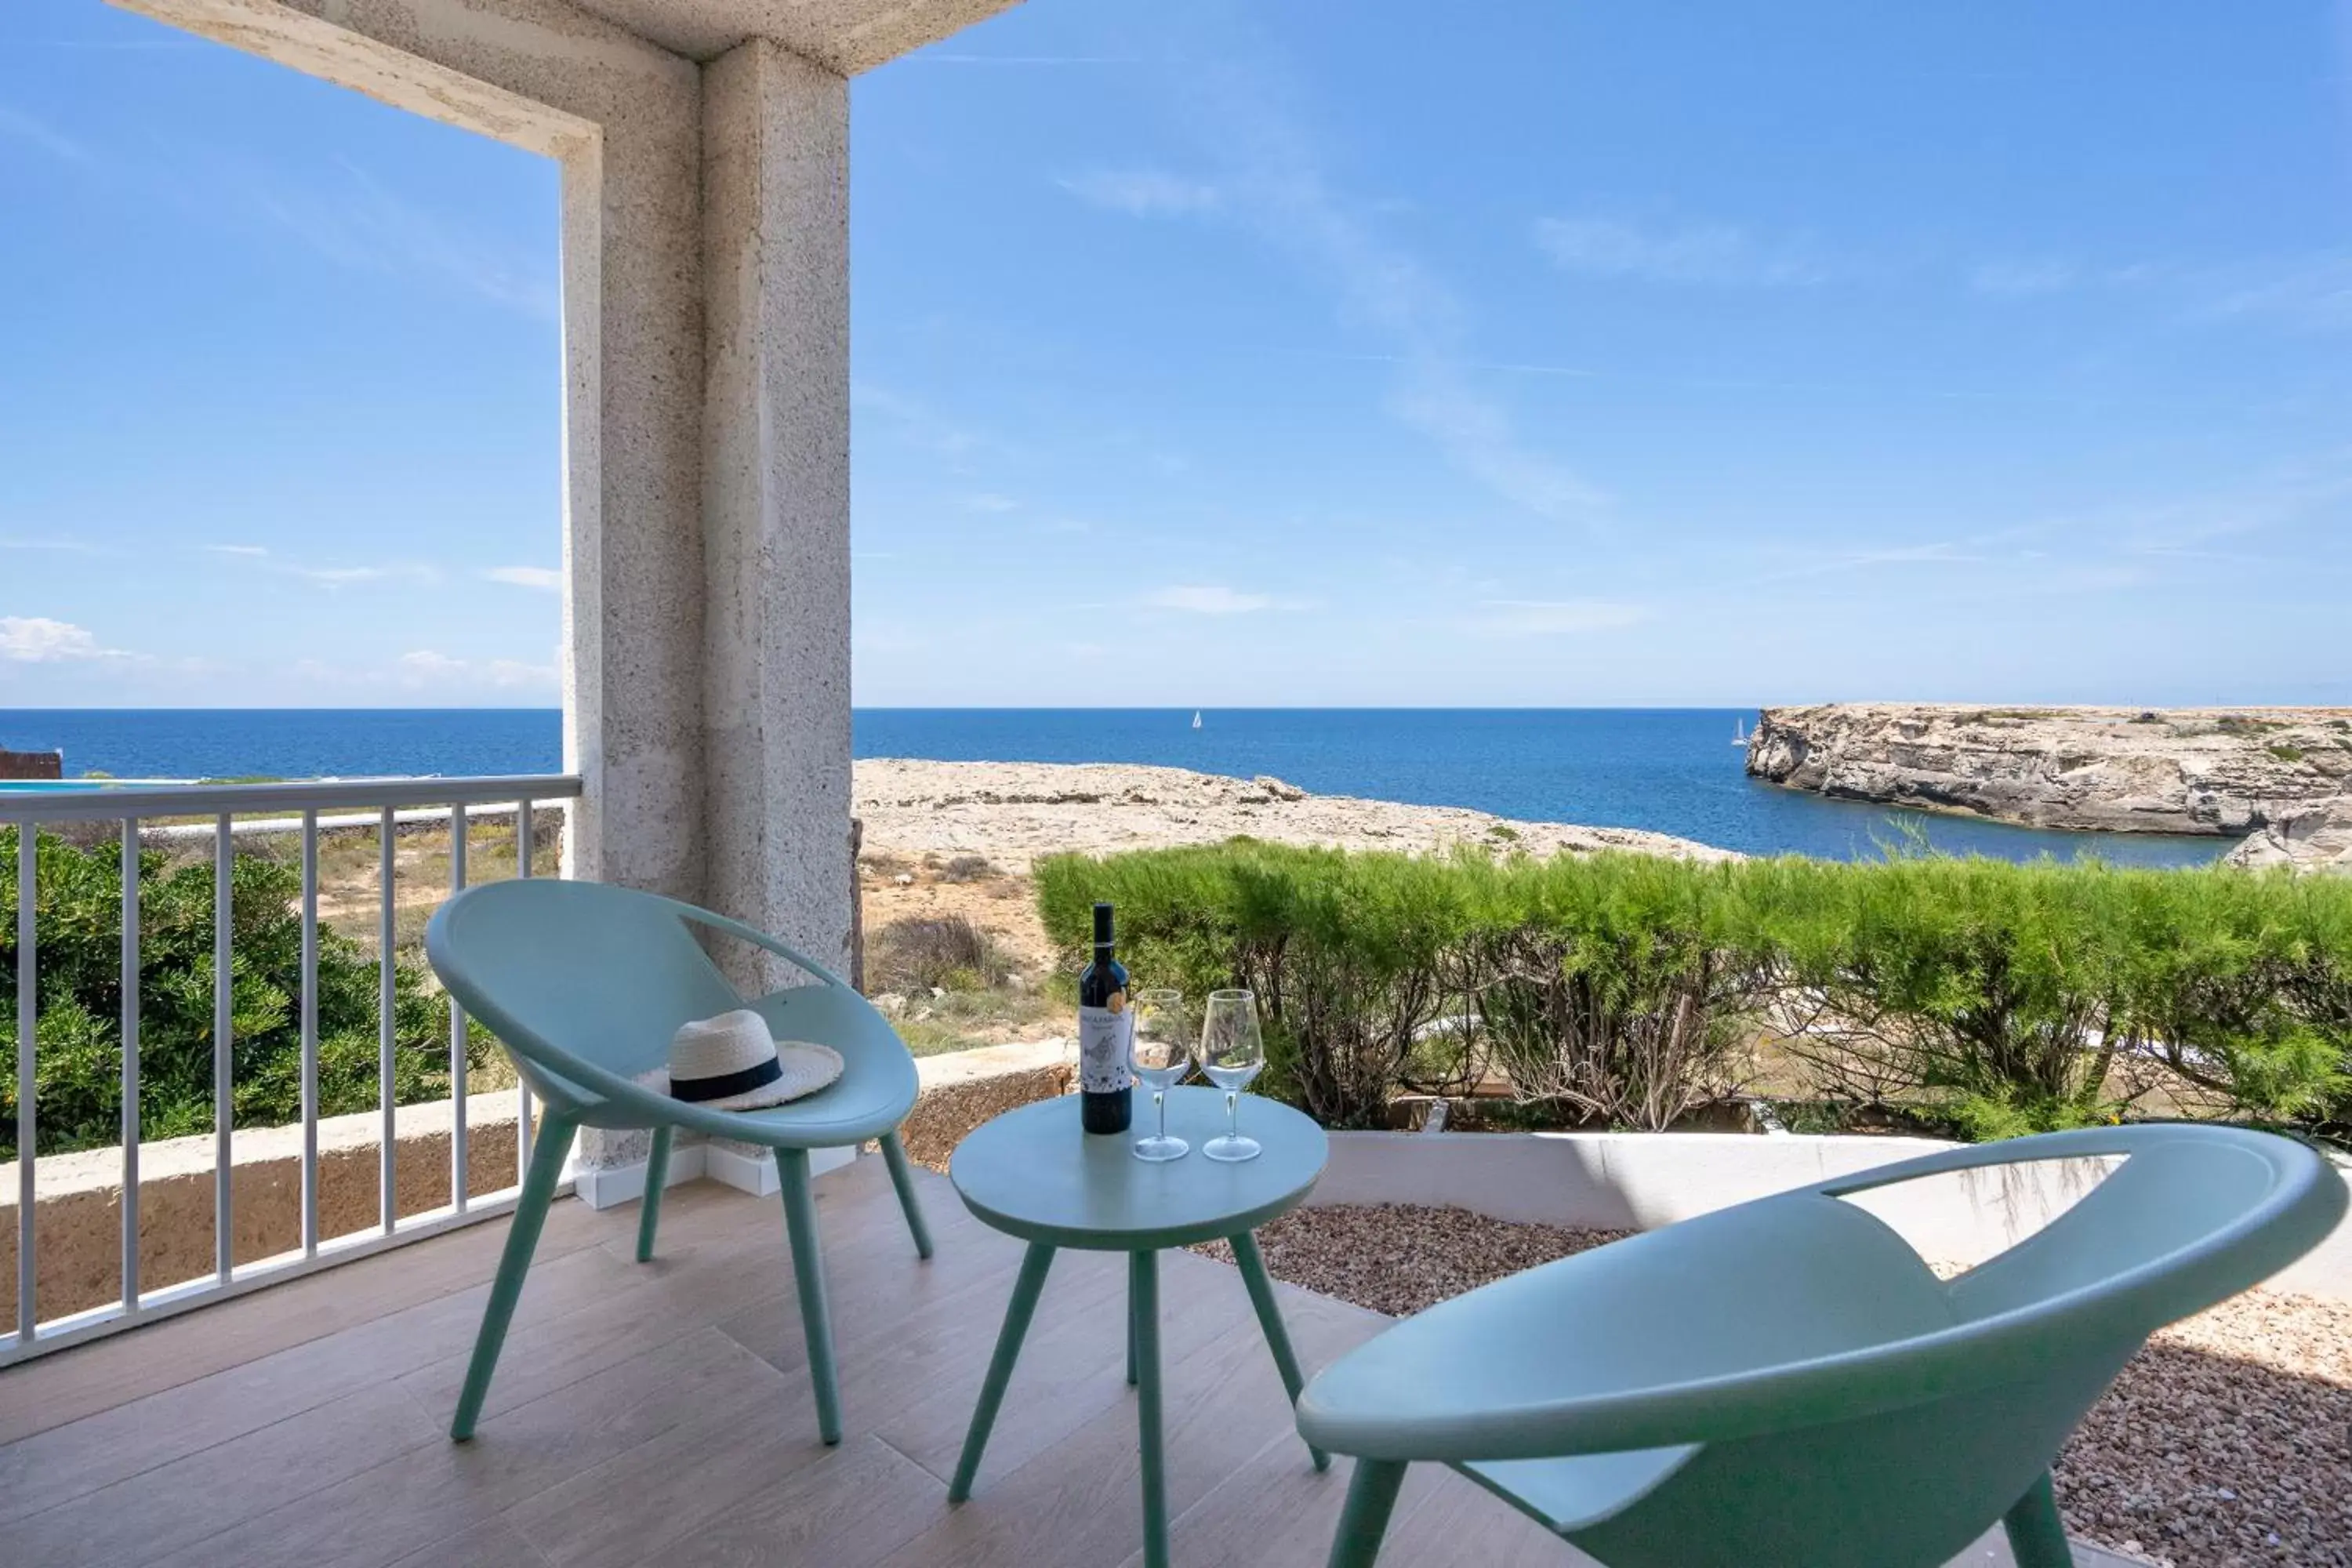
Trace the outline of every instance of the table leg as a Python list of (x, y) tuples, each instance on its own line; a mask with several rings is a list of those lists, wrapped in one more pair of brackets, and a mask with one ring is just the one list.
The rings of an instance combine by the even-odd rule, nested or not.
[(1159, 1321), (1157, 1252), (1147, 1250), (1130, 1254), (1129, 1285), (1131, 1322), (1135, 1342), (1139, 1394), (1139, 1429), (1144, 1535), (1143, 1568), (1168, 1568), (1170, 1558), (1165, 1488)]
[(1139, 1381), (1138, 1374), (1136, 1314), (1132, 1290), (1130, 1289), (1127, 1308), (1127, 1383), (1131, 1387), (1136, 1386)]
[(1031, 1242), (1025, 1253), (950, 1490), (949, 1500), (953, 1503), (968, 1500), (981, 1459), (1056, 1249), (1042, 1243)]
[[(1295, 1406), (1303, 1388), (1303, 1378), (1282, 1319), (1273, 1287), (1253, 1233), (1244, 1232), (1230, 1238), (1242, 1276), (1287, 1394)], [(1309, 1445), (1315, 1469), (1321, 1471), (1328, 1468), (1328, 1455)]]

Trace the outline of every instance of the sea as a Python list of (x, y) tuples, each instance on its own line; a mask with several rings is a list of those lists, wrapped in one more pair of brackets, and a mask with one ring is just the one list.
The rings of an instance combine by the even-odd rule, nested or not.
[[(2020, 859), (2095, 856), (2117, 864), (2171, 867), (2210, 863), (2231, 846), (2221, 837), (2040, 831), (1953, 816), (1895, 813), (1867, 804), (1827, 800), (1748, 779), (1735, 732), (1756, 719), (1753, 709), (1206, 710), (1131, 710), (862, 709), (853, 715), (857, 757), (1161, 764), (1237, 776), (1274, 775), (1312, 792), (1478, 809), (1514, 818), (1652, 829), (1756, 855), (1794, 852), (1831, 858), (1873, 858), (1923, 841), (1939, 851)], [(560, 714), (554, 710), (0, 710), (0, 749), (63, 751), (68, 776), (96, 772), (121, 778), (352, 777), (393, 774), (490, 775), (558, 772), (561, 764)]]

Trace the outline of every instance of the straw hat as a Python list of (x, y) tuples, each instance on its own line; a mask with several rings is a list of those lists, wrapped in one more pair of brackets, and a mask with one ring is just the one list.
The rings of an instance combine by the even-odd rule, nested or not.
[(680, 1100), (720, 1110), (748, 1110), (779, 1105), (811, 1095), (834, 1082), (845, 1069), (842, 1057), (830, 1047), (809, 1042), (776, 1040), (759, 1013), (740, 1009), (680, 1026), (671, 1040), (668, 1066), (642, 1075), (638, 1081)]

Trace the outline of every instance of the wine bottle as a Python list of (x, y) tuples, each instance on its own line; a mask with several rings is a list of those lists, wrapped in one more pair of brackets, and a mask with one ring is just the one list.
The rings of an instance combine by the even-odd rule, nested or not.
[(1114, 1134), (1128, 1131), (1131, 1118), (1131, 1083), (1129, 1037), (1134, 1020), (1128, 1005), (1128, 973), (1116, 958), (1112, 904), (1099, 901), (1094, 905), (1093, 958), (1079, 976), (1078, 1003), (1079, 1068), (1082, 1124), (1087, 1133)]

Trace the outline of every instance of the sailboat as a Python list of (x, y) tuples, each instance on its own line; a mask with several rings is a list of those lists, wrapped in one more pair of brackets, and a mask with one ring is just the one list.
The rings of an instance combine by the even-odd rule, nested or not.
[(1202, 728), (1202, 713), (1197, 710), (1192, 716), (1191, 728), (1197, 731)]
[(1743, 747), (1749, 743), (1749, 737), (1744, 728), (1744, 720), (1735, 718), (1735, 734), (1731, 741), (1733, 744)]

